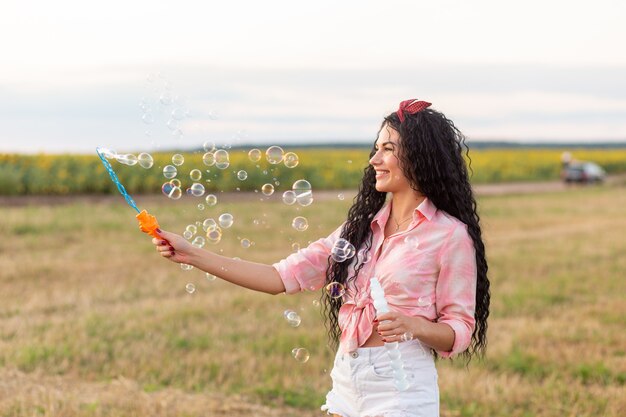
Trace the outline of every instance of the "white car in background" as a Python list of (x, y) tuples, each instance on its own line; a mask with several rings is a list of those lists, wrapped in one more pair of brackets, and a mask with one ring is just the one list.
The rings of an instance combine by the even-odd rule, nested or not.
[(581, 183), (600, 183), (604, 181), (606, 177), (606, 171), (594, 162), (571, 162), (562, 170), (562, 180), (568, 183), (576, 182)]

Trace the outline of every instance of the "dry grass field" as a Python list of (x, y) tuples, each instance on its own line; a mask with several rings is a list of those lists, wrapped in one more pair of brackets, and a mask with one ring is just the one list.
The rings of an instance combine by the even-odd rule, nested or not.
[[(193, 416), (316, 416), (330, 382), (328, 374), (332, 356), (315, 302), (319, 294), (269, 296), (234, 287), (219, 280), (210, 281), (198, 270), (185, 271), (157, 256), (148, 238), (138, 231), (133, 211), (120, 199), (98, 202), (79, 200), (60, 205), (34, 204), (0, 208), (0, 416), (188, 417)], [(438, 361), (443, 416), (626, 416), (626, 189), (622, 184), (599, 187), (584, 187), (549, 193), (480, 197), (480, 204), (492, 283), (492, 312), (490, 320), (488, 356), (465, 367), (461, 362)], [(228, 211), (236, 217), (234, 226), (226, 230), (221, 244), (210, 248), (249, 260), (274, 262), (292, 251), (292, 243), (303, 245), (334, 230), (345, 215), (351, 199), (319, 199), (310, 207), (297, 209), (274, 200), (262, 201), (254, 194), (246, 200), (221, 197), (218, 205), (200, 212), (190, 199), (174, 202), (153, 198), (137, 198), (138, 205), (157, 215), (163, 228), (181, 233), (187, 224)], [(299, 311), (303, 324), (293, 329), (282, 317), (286, 307)], [(295, 347), (306, 347), (312, 355), (307, 363), (297, 363), (289, 353)], [(289, 227), (295, 215), (307, 216), (310, 227), (303, 233)], [(247, 249), (241, 247), (238, 238), (249, 238), (255, 244)], [(193, 295), (184, 290), (188, 282), (196, 285)]]

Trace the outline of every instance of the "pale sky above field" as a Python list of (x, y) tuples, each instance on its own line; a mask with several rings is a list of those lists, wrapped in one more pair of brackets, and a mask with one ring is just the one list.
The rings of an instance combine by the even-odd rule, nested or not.
[[(201, 1), (157, 2), (153, 0), (93, 2), (61, 0), (55, 2), (3, 0), (0, 16), (1, 63), (0, 68), (0, 152), (91, 152), (98, 146), (131, 151), (197, 146), (208, 140), (223, 143), (373, 142), (382, 117), (407, 98), (423, 98), (451, 118), (470, 140), (540, 141), (561, 142), (626, 141), (626, 2), (614, 0), (580, 1), (393, 1)], [(184, 117), (176, 122), (182, 136), (165, 126), (174, 110)], [(178, 100), (164, 106), (158, 98), (165, 91)], [(154, 120), (150, 125), (141, 120), (146, 108)]]

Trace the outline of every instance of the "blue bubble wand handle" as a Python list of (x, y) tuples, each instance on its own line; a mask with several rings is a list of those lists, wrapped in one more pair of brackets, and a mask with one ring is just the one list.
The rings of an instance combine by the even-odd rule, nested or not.
[(96, 151), (111, 179), (114, 183), (119, 191), (125, 199), (128, 204), (139, 213), (141, 211), (137, 208), (136, 204), (132, 198), (128, 193), (125, 188), (121, 183), (119, 179), (113, 169), (111, 165), (104, 155), (102, 148), (97, 147)]
[(136, 217), (139, 222), (139, 227), (141, 231), (150, 235), (156, 238), (160, 238), (159, 231), (159, 225), (154, 215), (150, 215), (146, 210), (141, 211), (137, 208), (136, 204), (119, 180), (111, 165), (104, 155), (105, 150), (101, 148), (97, 148), (96, 151), (111, 179), (116, 185), (119, 191), (125, 199), (129, 206), (133, 208), (138, 213)]

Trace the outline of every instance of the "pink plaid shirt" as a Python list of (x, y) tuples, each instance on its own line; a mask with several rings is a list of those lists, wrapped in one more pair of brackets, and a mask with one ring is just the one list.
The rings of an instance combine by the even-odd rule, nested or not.
[[(339, 325), (342, 331), (340, 342), (344, 351), (349, 352), (363, 345), (372, 334), (375, 311), (369, 289), (370, 277), (377, 277), (383, 288), (390, 309), (410, 316), (422, 316), (429, 320), (448, 324), (455, 332), (455, 339), (451, 352), (437, 352), (444, 358), (465, 351), (470, 343), (475, 324), (474, 315), (477, 274), (474, 245), (465, 225), (454, 217), (438, 209), (426, 198), (415, 210), (412, 221), (407, 229), (384, 238), (384, 230), (391, 211), (391, 204), (387, 204), (376, 214), (371, 223), (373, 238), (369, 258), (343, 297), (343, 304), (339, 312)], [(273, 265), (280, 275), (288, 294), (306, 290), (316, 291), (324, 285), (328, 258), (335, 241), (340, 237), (341, 226), (329, 236), (319, 240)], [(349, 271), (354, 271), (351, 265)]]

